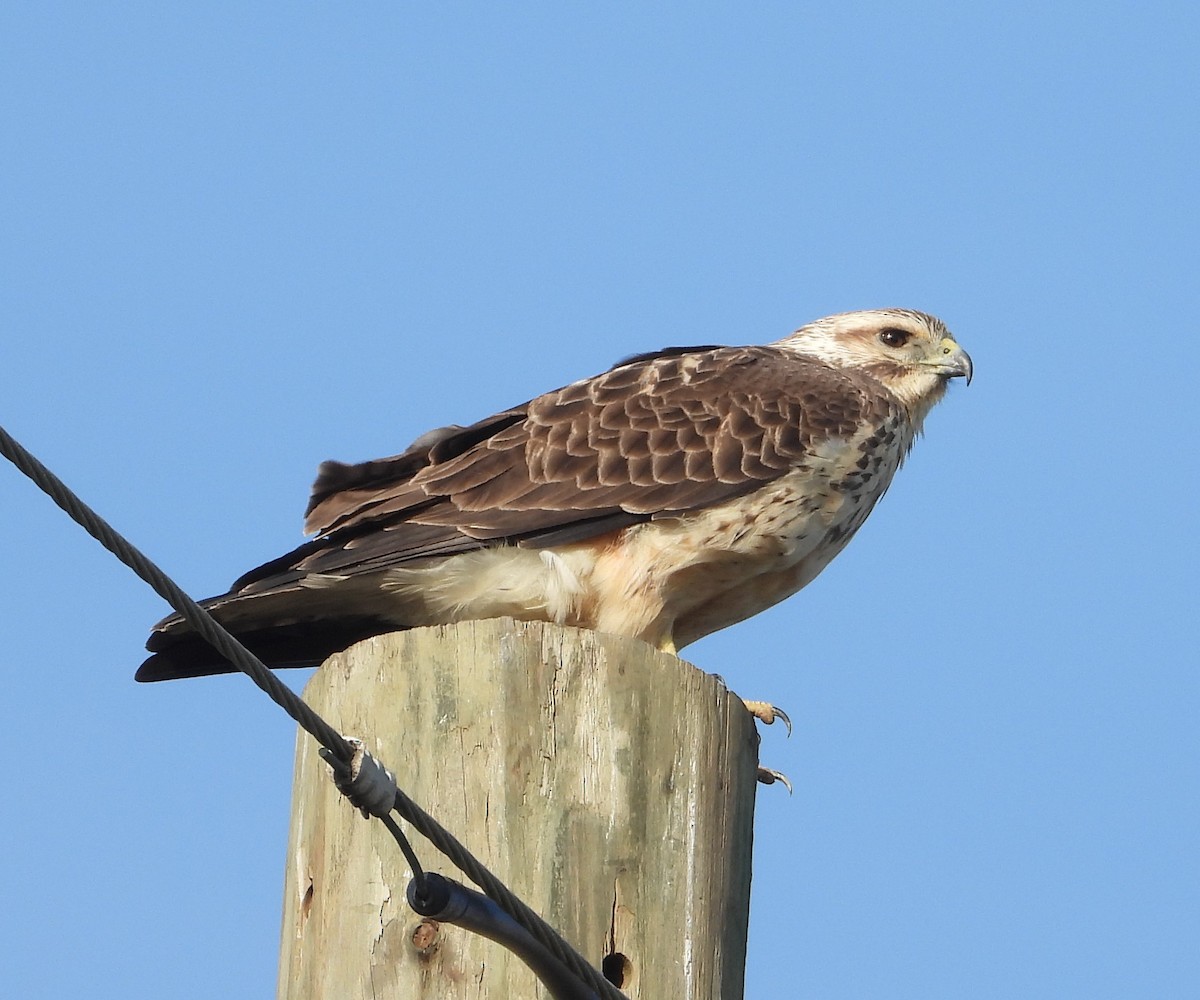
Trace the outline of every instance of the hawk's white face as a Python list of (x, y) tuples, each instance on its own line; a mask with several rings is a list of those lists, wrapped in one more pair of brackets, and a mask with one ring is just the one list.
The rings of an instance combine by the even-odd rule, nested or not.
[(819, 359), (837, 368), (860, 370), (880, 382), (911, 410), (917, 424), (944, 393), (949, 379), (964, 376), (969, 382), (972, 375), (971, 359), (940, 320), (928, 314), (904, 309), (881, 309), (838, 314), (815, 321), (777, 342), (777, 346)]

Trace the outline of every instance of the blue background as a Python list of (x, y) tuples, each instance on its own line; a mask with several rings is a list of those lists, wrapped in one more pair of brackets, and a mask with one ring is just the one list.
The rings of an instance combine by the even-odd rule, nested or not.
[[(791, 711), (797, 734), (764, 731), (763, 761), (790, 774), (797, 793), (759, 792), (747, 998), (1159, 998), (1200, 996), (1196, 609), (1198, 8), (1186, 3), (1074, 5), (715, 4), (45, 3), (0, 8), (0, 421), (198, 597), (221, 591), (242, 571), (293, 546), (315, 464), (393, 454), (430, 426), (469, 421), (641, 351), (676, 343), (763, 342), (830, 311), (898, 304), (939, 313), (975, 358), (976, 383), (955, 386), (889, 494), (850, 548), (801, 596), (685, 651), (744, 695), (771, 699)], [(147, 628), (166, 607), (10, 468), (0, 465), (3, 728), (0, 979), (12, 997), (265, 997), (274, 990), (293, 727), (241, 677), (145, 687), (131, 683)]]

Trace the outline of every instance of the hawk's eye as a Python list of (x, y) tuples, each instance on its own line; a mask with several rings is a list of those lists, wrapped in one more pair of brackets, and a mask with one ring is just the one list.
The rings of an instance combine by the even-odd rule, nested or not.
[(899, 348), (909, 341), (910, 335), (907, 331), (895, 328), (885, 328), (879, 335), (879, 339), (887, 346), (894, 348)]

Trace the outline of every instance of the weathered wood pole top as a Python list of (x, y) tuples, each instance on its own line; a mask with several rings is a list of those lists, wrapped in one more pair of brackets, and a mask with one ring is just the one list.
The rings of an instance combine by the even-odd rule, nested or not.
[[(646, 1000), (738, 1000), (742, 998), (758, 737), (743, 704), (718, 679), (638, 641), (539, 623), (499, 619), (415, 630), (367, 640), (328, 660), (306, 688), (305, 699), (345, 734), (358, 736), (395, 774), (402, 787), (599, 968), (603, 963), (629, 996)], [(280, 1000), (355, 1000), (360, 997), (513, 998), (544, 996), (529, 970), (500, 947), (448, 925), (430, 927), (408, 908), (403, 892), (412, 874), (381, 824), (363, 820), (334, 790), (312, 740), (300, 734), (286, 882), (279, 993)], [(462, 876), (417, 834), (413, 841), (424, 866), (460, 880)]]

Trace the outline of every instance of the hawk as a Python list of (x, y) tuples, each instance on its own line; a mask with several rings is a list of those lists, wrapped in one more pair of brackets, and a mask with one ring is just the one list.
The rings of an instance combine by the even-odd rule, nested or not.
[[(351, 465), (328, 461), (321, 465), (306, 511), (305, 530), (315, 538), (238, 578), (228, 593), (204, 602), (213, 615), (271, 667), (309, 666), (363, 638), (404, 628), (501, 616), (561, 623), (638, 638), (671, 652), (782, 601), (808, 584), (842, 550), (883, 495), (951, 378), (972, 378), (972, 361), (938, 318), (903, 308), (843, 313), (818, 320), (769, 345), (676, 347), (628, 358), (600, 375), (572, 383), (473, 424), (430, 431), (397, 456)], [(150, 681), (227, 672), (234, 669), (174, 615), (154, 627), (137, 680)]]

